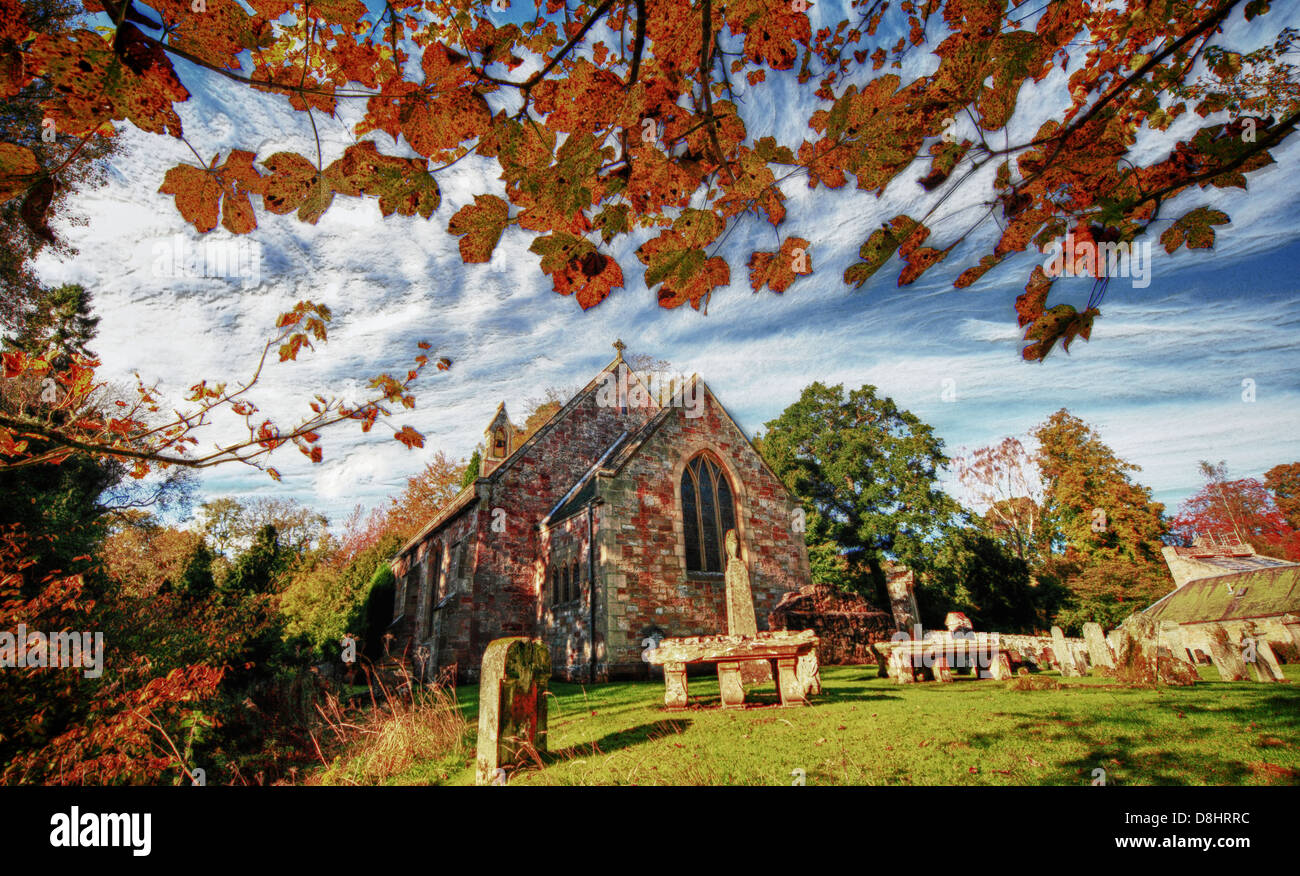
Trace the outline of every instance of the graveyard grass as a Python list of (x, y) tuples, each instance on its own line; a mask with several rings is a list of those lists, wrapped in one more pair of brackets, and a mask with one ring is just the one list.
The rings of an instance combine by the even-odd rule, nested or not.
[[(1010, 683), (957, 676), (954, 684), (922, 683), (900, 686), (878, 676), (875, 666), (822, 667), (823, 692), (807, 707), (780, 709), (772, 683), (748, 691), (744, 710), (720, 710), (716, 675), (690, 678), (691, 709), (679, 713), (662, 710), (663, 681), (626, 682), (589, 686), (552, 682), (549, 700), (550, 751), (536, 764), (510, 774), (510, 785), (791, 785), (801, 774), (806, 785), (1090, 785), (1099, 766), (1109, 785), (1221, 785), (1300, 784), (1300, 665), (1287, 665), (1288, 684), (1222, 683), (1212, 666), (1200, 668), (1203, 682), (1193, 687), (1119, 687), (1099, 677), (1063, 679), (1052, 671), (1034, 677), (1060, 683), (1060, 689), (1013, 690)], [(470, 726), (462, 747), (439, 759), (420, 761), (386, 780), (389, 784), (473, 784), (477, 685), (464, 685), (456, 693)], [(341, 781), (348, 772), (346, 758), (319, 779)]]

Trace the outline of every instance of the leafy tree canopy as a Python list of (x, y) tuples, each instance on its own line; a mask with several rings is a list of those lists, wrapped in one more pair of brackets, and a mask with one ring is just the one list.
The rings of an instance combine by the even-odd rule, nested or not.
[[(846, 393), (843, 387), (813, 383), (777, 418), (769, 422), (758, 444), (764, 458), (806, 510), (806, 535), (809, 545), (829, 544), (835, 547), (810, 553), (842, 568), (842, 582), (852, 589), (879, 597), (884, 595), (883, 563), (895, 560), (922, 571), (932, 563), (936, 537), (955, 521), (960, 509), (956, 502), (938, 488), (939, 471), (948, 461), (932, 428), (868, 385)], [(836, 569), (814, 570), (814, 574), (836, 575)]]
[[(275, 0), (83, 0), (104, 31), (53, 26), (27, 2), (0, 0), (3, 98), (43, 87), (42, 117), (69, 152), (99, 142), (121, 123), (188, 142), (197, 161), (159, 170), (160, 189), (198, 231), (251, 232), (266, 214), (291, 214), (312, 224), (340, 197), (377, 198), (380, 213), (431, 218), (442, 209), (441, 174), (470, 152), (497, 162), (503, 184), (443, 218), (466, 264), (487, 262), (508, 228), (524, 231), (555, 291), (589, 309), (623, 286), (629, 265), (610, 254), (632, 248), (661, 306), (706, 308), (713, 289), (730, 282), (733, 266), (717, 250), (737, 221), (770, 224), (775, 245), (748, 257), (749, 284), (781, 293), (814, 270), (815, 229), (785, 227), (790, 186), (882, 193), (897, 181), (911, 185), (914, 205), (871, 230), (842, 279), (858, 288), (891, 261), (903, 286), (950, 259), (968, 238), (983, 247), (977, 262), (952, 266), (957, 287), (968, 286), (1017, 252), (1048, 247), (1071, 232), (1077, 244), (1125, 244), (1156, 234), (1165, 251), (1210, 247), (1228, 216), (1201, 203), (1167, 216), (1167, 201), (1196, 189), (1245, 187), (1300, 120), (1300, 89), (1287, 57), (1298, 32), (1278, 26), (1260, 46), (1229, 48), (1215, 42), (1223, 26), (1267, 17), (1274, 5), (1262, 0), (1007, 3), (1003, 0), (853, 0), (839, 23), (806, 0), (549, 0), (530, 14), (503, 0), (403, 0), (368, 6), (356, 0), (296, 4)], [(328, 155), (320, 142), (264, 155), (245, 147), (222, 153), (188, 138), (176, 108), (214, 80), (194, 68), (284, 99), (286, 111), (331, 118), (343, 101), (365, 102), (352, 145)], [(1015, 305), (1031, 361), (1090, 332), (1102, 295), (1048, 306), (1052, 280), (1038, 267)], [(44, 229), (51, 198), (65, 184), (66, 160), (36, 150), (28, 137), (0, 143), (0, 202), (18, 201), (29, 229)], [(799, 115), (805, 134), (785, 142), (771, 135), (760, 95)], [(1049, 111), (1032, 135), (1011, 122), (1030, 89)], [(965, 186), (984, 186), (978, 216), (945, 205)], [(934, 55), (916, 78), (903, 78), (919, 50)], [(1101, 279), (1106, 270), (1093, 259), (1072, 266)], [(1169, 128), (1184, 117), (1200, 119), (1193, 130)]]

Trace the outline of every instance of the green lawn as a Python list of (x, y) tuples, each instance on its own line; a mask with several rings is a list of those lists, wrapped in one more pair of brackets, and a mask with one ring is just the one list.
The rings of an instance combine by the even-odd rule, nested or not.
[[(1293, 684), (1223, 683), (1211, 667), (1201, 670), (1205, 682), (1192, 688), (1135, 689), (1112, 686), (1102, 678), (1060, 679), (1054, 671), (1037, 677), (1062, 682), (1062, 689), (1010, 690), (1004, 682), (959, 677), (955, 683), (899, 686), (877, 676), (875, 667), (822, 667), (823, 693), (807, 708), (779, 709), (771, 684), (749, 693), (752, 708), (721, 711), (715, 677), (691, 678), (692, 709), (674, 714), (661, 710), (662, 683), (632, 682), (592, 686), (553, 683), (550, 704), (550, 749), (545, 768), (523, 769), (510, 776), (510, 784), (677, 784), (722, 785), (791, 784), (802, 769), (806, 784), (925, 785), (993, 785), (1090, 784), (1096, 767), (1105, 768), (1107, 784), (1300, 784), (1300, 666), (1284, 667)], [(465, 752), (443, 761), (423, 763), (392, 779), (395, 784), (472, 784), (473, 738)], [(477, 688), (468, 685), (458, 692), (470, 723), (476, 723)]]

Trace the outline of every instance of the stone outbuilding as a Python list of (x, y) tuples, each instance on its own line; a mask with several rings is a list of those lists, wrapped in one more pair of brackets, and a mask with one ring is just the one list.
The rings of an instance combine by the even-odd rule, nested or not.
[(1216, 625), (1222, 625), (1234, 642), (1246, 637), (1263, 636), (1280, 657), (1294, 662), (1300, 654), (1300, 564), (1261, 555), (1249, 544), (1200, 538), (1190, 547), (1164, 547), (1163, 552), (1177, 587), (1143, 612), (1157, 622), (1172, 621), (1182, 625), (1186, 648), (1207, 654), (1211, 651), (1205, 639)]

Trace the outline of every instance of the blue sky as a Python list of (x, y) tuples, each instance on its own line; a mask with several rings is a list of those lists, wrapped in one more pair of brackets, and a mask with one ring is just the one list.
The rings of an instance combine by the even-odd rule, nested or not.
[[(80, 281), (93, 291), (102, 317), (98, 344), (105, 377), (128, 381), (133, 370), (159, 379), (175, 399), (200, 379), (234, 379), (245, 373), (278, 313), (302, 297), (327, 302), (337, 315), (330, 342), (303, 362), (272, 368), (256, 399), (267, 413), (289, 422), (318, 390), (358, 397), (360, 377), (405, 368), (421, 339), (456, 362), (451, 371), (421, 379), (417, 409), (397, 419), (426, 433), (426, 449), (410, 452), (382, 432), (336, 431), (326, 439), (326, 462), (312, 467), (292, 449), (275, 462), (286, 477), (281, 486), (253, 469), (223, 466), (204, 475), (206, 496), (291, 494), (341, 521), (354, 504), (379, 504), (440, 449), (458, 457), (469, 455), (500, 400), (521, 422), (525, 402), (551, 387), (583, 384), (610, 359), (615, 337), (688, 373), (697, 370), (750, 434), (790, 404), (810, 381), (873, 385), (934, 426), (952, 453), (1025, 433), (1061, 406), (1090, 422), (1170, 508), (1199, 487), (1198, 459), (1226, 460), (1234, 476), (1258, 475), (1275, 464), (1300, 458), (1300, 234), (1294, 221), (1300, 148), (1294, 138), (1274, 154), (1279, 163), (1251, 176), (1249, 190), (1191, 192), (1164, 207), (1169, 218), (1206, 203), (1232, 215), (1212, 250), (1169, 255), (1152, 239), (1152, 282), (1142, 290), (1114, 280), (1091, 338), (1039, 364), (1022, 363), (1013, 303), (1040, 254), (1022, 253), (967, 290), (952, 289), (952, 278), (991, 246), (998, 230), (992, 225), (913, 286), (897, 288), (897, 265), (889, 265), (858, 292), (840, 279), (868, 233), (891, 216), (926, 208), (913, 176), (905, 174), (879, 198), (847, 190), (811, 192), (799, 178), (784, 185), (789, 215), (779, 234), (809, 238), (814, 275), (800, 279), (783, 295), (748, 290), (748, 252), (776, 247), (771, 225), (743, 219), (722, 247), (734, 282), (714, 293), (707, 316), (687, 308), (664, 312), (644, 285), (634, 252), (646, 233), (615, 249), (628, 285), (589, 313), (552, 292), (523, 231), (508, 229), (489, 264), (463, 267), (446, 221), (478, 192), (502, 193), (496, 165), (473, 156), (438, 174), (444, 202), (432, 219), (381, 217), (374, 200), (339, 198), (316, 227), (259, 211), (260, 284), (248, 289), (235, 280), (157, 276), (154, 248), (197, 237), (158, 188), (165, 167), (194, 160), (184, 143), (127, 129), (107, 186), (83, 197), (78, 208), (90, 224), (61, 229), (81, 252), (65, 262), (47, 258), (39, 266), (46, 282)], [(314, 151), (308, 120), (275, 97), (257, 94), (177, 62), (194, 98), (178, 107), (188, 136), (206, 156), (233, 148), (255, 149), (261, 158), (283, 149)], [(795, 146), (806, 134), (789, 79), (769, 75), (773, 87), (746, 97), (742, 110), (752, 137), (770, 133)], [(1010, 134), (1030, 133), (1058, 106), (1065, 75), (1057, 72), (1024, 94)], [(359, 105), (343, 105), (338, 119), (320, 119), (326, 162), (349, 144)], [(1287, 22), (1280, 11), (1228, 32), (1223, 42), (1256, 45), (1269, 40)], [(1158, 156), (1205, 121), (1184, 117), (1162, 138), (1139, 140), (1139, 149)], [(1057, 280), (1050, 303), (1084, 304), (1091, 281)], [(991, 191), (980, 177), (953, 202), (957, 222)], [(926, 70), (934, 58), (914, 55), (904, 81)], [(405, 145), (380, 136), (381, 151), (409, 154)], [(1243, 400), (1243, 381), (1254, 381), (1254, 401)], [(209, 441), (231, 435), (219, 422)]]

